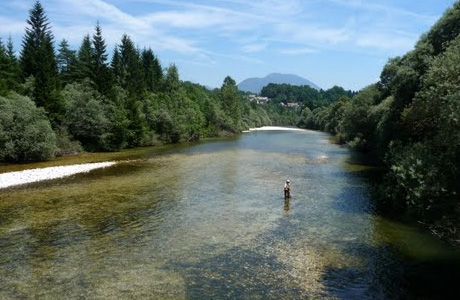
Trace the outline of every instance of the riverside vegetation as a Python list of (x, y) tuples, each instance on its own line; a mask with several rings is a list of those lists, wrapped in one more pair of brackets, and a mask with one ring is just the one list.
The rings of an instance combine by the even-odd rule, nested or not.
[(338, 136), (339, 140), (362, 152), (370, 152), (380, 159), (386, 171), (382, 180), (378, 184), (378, 197), (390, 213), (408, 213), (422, 223), (427, 225), (433, 233), (460, 246), (460, 183), (460, 18), (460, 2), (456, 2), (437, 22), (429, 31), (421, 36), (413, 50), (402, 56), (390, 59), (383, 69), (380, 77), (380, 81), (365, 88), (352, 98), (344, 97), (328, 106), (316, 108), (312, 111), (306, 108), (302, 111), (300, 125), (304, 127), (323, 130)]
[[(49, 159), (53, 157), (83, 151), (117, 151), (124, 148), (197, 140), (201, 138), (237, 133), (246, 128), (267, 125), (290, 125), (327, 131), (338, 136), (340, 141), (359, 151), (370, 152), (381, 160), (385, 173), (377, 188), (381, 201), (390, 212), (408, 213), (429, 226), (433, 233), (460, 245), (460, 208), (458, 180), (460, 173), (460, 2), (456, 2), (429, 31), (420, 38), (413, 50), (402, 56), (390, 59), (382, 71), (380, 81), (356, 93), (336, 87), (326, 91), (318, 91), (307, 86), (269, 85), (262, 90), (262, 94), (273, 99), (269, 105), (258, 105), (247, 101), (231, 77), (226, 77), (220, 89), (209, 90), (197, 84), (181, 81), (175, 64), (163, 69), (158, 58), (151, 49), (138, 49), (128, 35), (124, 35), (114, 48), (110, 63), (100, 24), (96, 25), (94, 34), (84, 36), (79, 51), (71, 50), (66, 40), (61, 41), (56, 55), (53, 36), (43, 6), (37, 1), (31, 10), (19, 58), (16, 57), (11, 37), (5, 45), (0, 39), (0, 162), (25, 162)], [(282, 107), (279, 102), (295, 102), (301, 103), (301, 111)]]
[(150, 48), (138, 49), (128, 35), (123, 35), (119, 44), (114, 47), (110, 62), (101, 26), (97, 23), (94, 34), (84, 36), (78, 50), (72, 50), (65, 39), (60, 42), (56, 53), (54, 46), (54, 37), (43, 6), (38, 0), (31, 9), (19, 57), (16, 57), (11, 36), (5, 44), (0, 38), (0, 162), (26, 162), (48, 160), (56, 156), (88, 151), (116, 151), (120, 149), (197, 140), (201, 138), (235, 134), (247, 128), (268, 125), (296, 125), (298, 116), (296, 111), (276, 104), (260, 105), (248, 101), (243, 93), (239, 92), (235, 82), (230, 76), (226, 77), (220, 89), (209, 90), (197, 84), (180, 81), (178, 68), (174, 64), (164, 69), (158, 58)]

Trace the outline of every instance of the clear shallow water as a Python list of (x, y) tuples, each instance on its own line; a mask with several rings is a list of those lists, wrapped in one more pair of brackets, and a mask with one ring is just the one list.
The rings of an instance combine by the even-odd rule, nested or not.
[[(161, 149), (144, 148), (119, 154), (125, 159), (136, 158), (112, 167), (57, 180), (0, 190), (0, 299), (457, 299), (459, 295), (460, 269), (458, 256), (442, 243), (412, 227), (374, 215), (368, 184), (360, 173), (365, 167), (351, 162), (349, 151), (329, 143), (327, 135), (314, 132), (252, 132), (235, 139), (206, 142), (192, 146)], [(282, 197), (282, 185), (288, 177), (293, 184), (292, 199), (286, 204)]]

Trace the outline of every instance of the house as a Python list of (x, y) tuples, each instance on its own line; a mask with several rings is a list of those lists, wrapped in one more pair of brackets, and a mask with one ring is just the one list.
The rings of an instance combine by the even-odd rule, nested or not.
[(288, 102), (286, 105), (287, 107), (296, 108), (296, 109), (300, 107), (298, 103), (294, 103)]
[(251, 101), (256, 101), (257, 104), (265, 104), (271, 100), (267, 97), (264, 97), (258, 96), (251, 94), (251, 96), (250, 94), (248, 98), (250, 102)]
[(299, 104), (297, 103), (287, 102), (285, 105), (282, 101), (280, 104), (280, 105), (286, 107), (293, 108), (297, 109), (300, 108)]

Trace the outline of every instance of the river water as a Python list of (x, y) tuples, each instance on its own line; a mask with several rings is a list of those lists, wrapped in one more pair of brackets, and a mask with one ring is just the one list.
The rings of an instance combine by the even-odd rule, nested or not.
[[(0, 299), (430, 299), (459, 299), (460, 267), (458, 254), (436, 239), (419, 231), (416, 227), (375, 215), (368, 181), (361, 175), (368, 168), (353, 161), (348, 150), (330, 143), (326, 134), (307, 131), (264, 131), (247, 133), (233, 139), (210, 141), (188, 146), (137, 149), (116, 154), (100, 154), (95, 160), (124, 158), (115, 166), (65, 178), (0, 190)], [(292, 181), (292, 199), (285, 203), (282, 190), (285, 179)]]

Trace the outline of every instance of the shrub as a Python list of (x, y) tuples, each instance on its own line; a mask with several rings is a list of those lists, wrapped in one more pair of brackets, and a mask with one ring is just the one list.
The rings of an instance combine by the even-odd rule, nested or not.
[(7, 97), (0, 97), (0, 160), (11, 162), (26, 162), (47, 160), (55, 156), (56, 145), (56, 136), (52, 129), (43, 109), (37, 108), (34, 102), (30, 98), (16, 94), (12, 94)]

